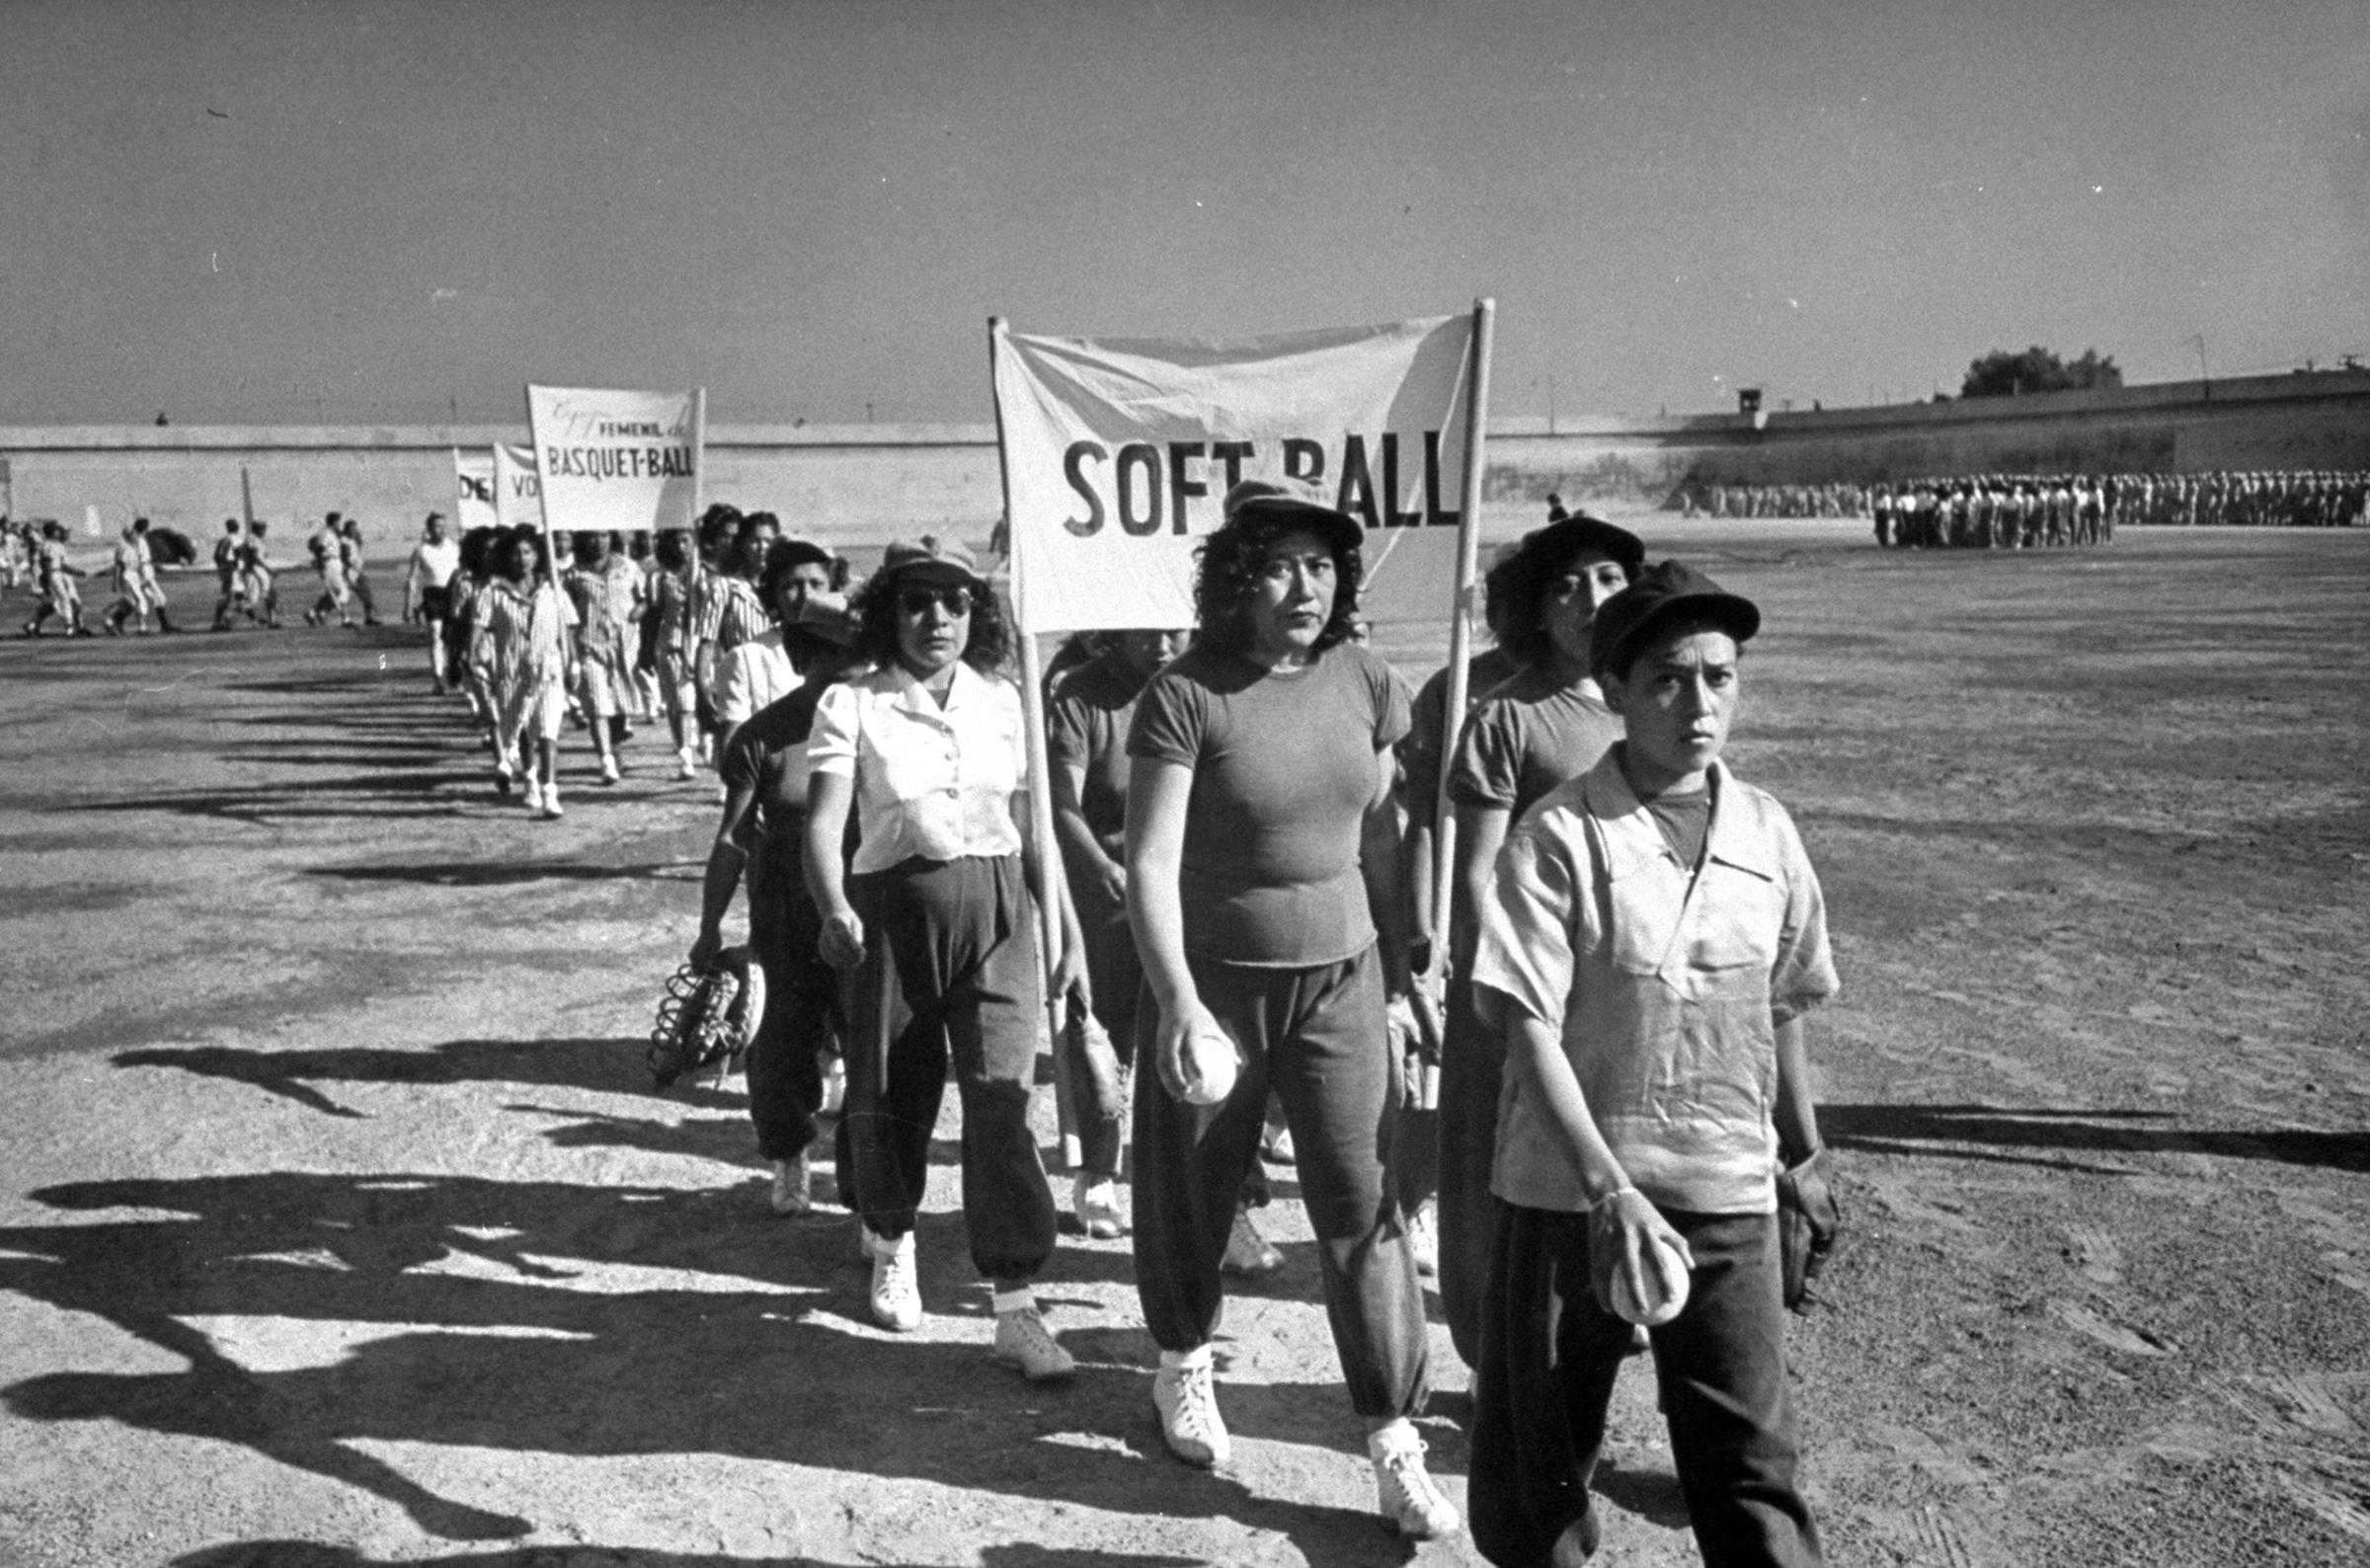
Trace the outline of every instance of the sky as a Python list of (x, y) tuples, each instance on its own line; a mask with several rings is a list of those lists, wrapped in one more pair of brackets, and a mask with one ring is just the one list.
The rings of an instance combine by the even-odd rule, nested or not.
[(1237, 337), (1456, 312), (1497, 300), (1492, 417), (1724, 411), (1740, 386), (1829, 408), (1954, 392), (1970, 358), (2030, 344), (2112, 354), (2131, 382), (2269, 372), (2370, 351), (2370, 5), (2357, 0), (1767, 0), (1763, 3), (1068, 3), (1065, 0), (394, 3), (390, 0), (0, 0), (10, 87), (0, 98), (0, 423), (523, 423), (522, 383), (708, 388), (711, 424), (988, 422), (987, 319), (1054, 335)]

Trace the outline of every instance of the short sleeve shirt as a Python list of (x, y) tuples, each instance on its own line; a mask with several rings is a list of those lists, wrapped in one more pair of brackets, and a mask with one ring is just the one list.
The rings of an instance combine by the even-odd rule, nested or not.
[(1468, 721), (1450, 775), (1449, 792), (1457, 806), (1502, 810), (1516, 820), (1549, 790), (1593, 767), (1622, 737), (1621, 720), (1600, 700), (1555, 679), (1540, 666), (1526, 666), (1483, 698)]
[[(1656, 1205), (1704, 1214), (1774, 1213), (1777, 1168), (1775, 1029), (1838, 990), (1819, 885), (1791, 820), (1774, 798), (1713, 766), (1711, 819), (1700, 868), (1686, 867), (1624, 778), (1617, 749), (1588, 772), (1544, 796), (1506, 839), (1480, 915), (1474, 986), (1556, 1030), (1594, 1121), (1630, 1181)], [(1511, 1072), (1502, 1091), (1492, 1191), (1520, 1207), (1572, 1212), (1588, 1207), (1576, 1174), (1558, 1146), (1549, 1115)]]
[(1185, 946), (1190, 953), (1223, 962), (1265, 967), (1314, 967), (1353, 958), (1376, 939), (1361, 870), (1361, 828), (1378, 782), (1377, 754), (1405, 736), (1410, 721), (1405, 687), (1382, 660), (1358, 645), (1342, 643), (1300, 670), (1270, 671), (1239, 656), (1200, 646), (1179, 657), (1150, 681), (1139, 699), (1127, 745), (1128, 755), (1168, 761), (1193, 770), (1178, 878)]
[(1109, 653), (1068, 671), (1058, 685), (1047, 713), (1048, 759), (1054, 768), (1074, 767), (1084, 772), (1079, 804), (1084, 821), (1106, 852), (1116, 857), (1123, 849), (1130, 763), (1125, 749), (1137, 703), (1146, 680), (1122, 655)]
[[(1429, 823), (1432, 802), (1437, 801), (1443, 767), (1451, 752), (1447, 709), (1450, 667), (1445, 666), (1426, 679), (1414, 698), (1410, 727), (1396, 749), (1404, 780), (1404, 799), (1420, 821)], [(1520, 667), (1511, 653), (1495, 646), (1471, 658), (1467, 664), (1467, 711), (1497, 684), (1515, 674)]]
[(1011, 855), (1022, 848), (1010, 798), (1026, 788), (1026, 747), (1021, 694), (1010, 682), (958, 664), (943, 708), (903, 666), (892, 666), (827, 688), (819, 707), (808, 753), (813, 773), (853, 778), (861, 842), (851, 868), (857, 873), (880, 871), (916, 857), (934, 860)]
[(716, 709), (718, 721), (727, 724), (741, 723), (797, 688), (800, 678), (786, 650), (782, 629), (776, 627), (720, 654), (717, 670)]

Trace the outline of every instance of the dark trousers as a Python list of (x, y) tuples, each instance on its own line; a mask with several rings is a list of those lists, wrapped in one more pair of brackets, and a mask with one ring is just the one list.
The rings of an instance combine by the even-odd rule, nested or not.
[(990, 1281), (1013, 1285), (1033, 1278), (1053, 1251), (1056, 1209), (1029, 1120), (1042, 1016), (1034, 915), (1017, 856), (933, 861), (918, 858), (849, 879), (849, 900), (866, 926), (866, 956), (854, 982), (846, 1059), (849, 1080), (846, 1113), (860, 1215), (873, 1233), (894, 1239), (911, 1231), (926, 1187), (929, 1148), (951, 1057), (962, 1106), (962, 1186), (965, 1220), (975, 1267)]
[(1449, 993), (1439, 1089), (1437, 1236), (1439, 1248), (1438, 1286), (1443, 1309), (1457, 1353), (1469, 1368), (1478, 1366), (1482, 1304), (1496, 1220), (1496, 1202), (1490, 1194), (1499, 1101), (1504, 1071), (1503, 1040), (1476, 1014), (1469, 984), (1453, 976)]
[(1135, 1096), (1134, 1251), (1140, 1296), (1149, 1332), (1162, 1350), (1184, 1352), (1208, 1343), (1218, 1328), (1224, 1304), (1221, 1265), (1245, 1176), (1255, 1161), (1271, 1086), (1283, 1107), (1294, 1137), (1302, 1196), (1314, 1228), (1328, 1319), (1354, 1407), (1363, 1417), (1385, 1418), (1417, 1413), (1427, 1392), (1426, 1323), (1419, 1280), (1382, 1153), (1397, 1101), (1379, 958), (1371, 946), (1352, 960), (1311, 968), (1272, 969), (1188, 960), (1200, 999), (1240, 1048), (1244, 1064), (1230, 1097), (1219, 1106), (1194, 1107), (1172, 1097), (1147, 1068), (1158, 1008), (1147, 995), (1140, 1001), (1138, 1058), (1147, 1064)]
[[(1499, 1204), (1476, 1374), (1468, 1510), (1474, 1543), (1499, 1568), (1543, 1565), (1559, 1532), (1591, 1512), (1588, 1489), (1603, 1445), (1608, 1403), (1631, 1336), (1630, 1325), (1599, 1308), (1589, 1288), (1587, 1216)], [(1688, 1305), (1674, 1321), (1652, 1330), (1652, 1352), (1678, 1474), (1701, 1556), (1709, 1568), (1811, 1568), (1822, 1561), (1816, 1527), (1796, 1486), (1797, 1446), (1787, 1385), (1777, 1217), (1773, 1215), (1709, 1215), (1664, 1211), (1664, 1217), (1687, 1239), (1695, 1261)]]
[[(1095, 1018), (1108, 1034), (1124, 1066), (1133, 1061), (1140, 994), (1144, 987), (1142, 969), (1124, 902), (1109, 900), (1099, 889), (1078, 890), (1073, 883), (1073, 897), (1085, 939), (1085, 957)], [(1120, 1117), (1096, 1117), (1090, 1103), (1077, 1105), (1081, 1169), (1094, 1177), (1116, 1177), (1120, 1170), (1124, 1130)]]
[[(823, 1062), (845, 1036), (840, 978), (818, 954), (821, 920), (803, 884), (796, 836), (802, 824), (794, 822), (772, 827), (750, 866), (748, 881), (750, 948), (765, 976), (766, 1005), (748, 1059), (750, 1107), (761, 1157), (770, 1161), (789, 1160), (814, 1142), (823, 1091)], [(844, 1121), (836, 1138), (837, 1168), (847, 1197), (854, 1185)]]

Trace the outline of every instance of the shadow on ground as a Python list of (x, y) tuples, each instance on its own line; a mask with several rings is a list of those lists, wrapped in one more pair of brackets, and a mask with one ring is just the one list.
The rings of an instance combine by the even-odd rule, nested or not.
[[(2255, 1131), (2187, 1129), (2170, 1125), (2177, 1119), (2168, 1112), (2141, 1110), (2023, 1109), (1973, 1104), (1939, 1105), (1845, 1105), (1820, 1106), (1819, 1119), (1826, 1140), (1840, 1147), (1893, 1154), (1987, 1158), (2064, 1167), (2066, 1161), (2041, 1156), (2086, 1151), (2115, 1154), (2187, 1153), (2370, 1173), (2370, 1134), (2288, 1128)], [(2113, 1174), (2115, 1167), (2078, 1167)], [(2013, 1150), (2010, 1154), (1984, 1153), (1984, 1149)]]

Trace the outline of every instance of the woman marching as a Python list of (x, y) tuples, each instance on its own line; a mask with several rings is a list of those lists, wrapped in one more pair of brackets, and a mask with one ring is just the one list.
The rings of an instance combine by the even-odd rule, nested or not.
[(509, 795), (514, 747), (524, 779), (526, 808), (554, 821), (564, 815), (556, 775), (557, 745), (564, 722), (566, 691), (573, 677), (572, 611), (567, 597), (551, 583), (536, 529), (519, 527), (497, 552), (505, 575), (491, 586), (472, 635), (472, 660), (495, 703), (497, 792)]
[[(1283, 1105), (1296, 1144), (1304, 1200), (1315, 1233), (1328, 1316), (1354, 1407), (1367, 1423), (1382, 1517), (1412, 1538), (1453, 1533), (1461, 1520), (1426, 1472), (1412, 1418), (1426, 1397), (1426, 1322), (1415, 1261), (1380, 1145), (1400, 1095), (1385, 1013), (1385, 982), (1403, 993), (1409, 980), (1399, 902), (1390, 747), (1408, 729), (1407, 697), (1386, 664), (1350, 640), (1362, 568), (1361, 525), (1304, 487), (1252, 480), (1226, 493), (1224, 525), (1203, 543), (1195, 588), (1200, 627), (1192, 648), (1153, 678), (1140, 697), (1130, 739), (1127, 896), (1151, 1005), (1142, 1009), (1137, 1059), (1156, 1062), (1158, 1084), (1143, 1083), (1136, 1099), (1135, 1259), (1146, 1321), (1162, 1354), (1152, 1392), (1167, 1447), (1191, 1464), (1223, 1463), (1230, 1445), (1215, 1399), (1211, 1350), (1223, 1305), (1222, 1267), (1243, 1175), (1256, 1153), (1271, 1085)], [(1230, 1093), (1223, 1082), (1228, 1050), (1240, 1056)]]
[[(1024, 856), (1026, 767), (1021, 694), (1001, 672), (1012, 646), (1000, 607), (963, 546), (927, 537), (893, 545), (859, 600), (858, 647), (878, 667), (826, 692), (813, 726), (805, 874), (823, 923), (822, 953), (834, 967), (853, 971), (847, 1108), (863, 1246), (874, 1265), (870, 1308), (883, 1326), (908, 1332), (920, 1323), (913, 1228), (927, 1179), (929, 1146), (951, 1056), (962, 1103), (962, 1201), (973, 1262), (993, 1288), (996, 1356), (1035, 1381), (1068, 1376), (1075, 1365), (1045, 1325), (1030, 1285), (1055, 1247), (1056, 1207), (1029, 1121), (1042, 1006), (1034, 900), (1060, 900), (1064, 949), (1054, 980), (1063, 993), (1079, 980), (1076, 920), (1059, 889), (1038, 887), (1034, 857)], [(851, 808), (861, 830), (851, 875), (842, 875), (841, 846)]]

